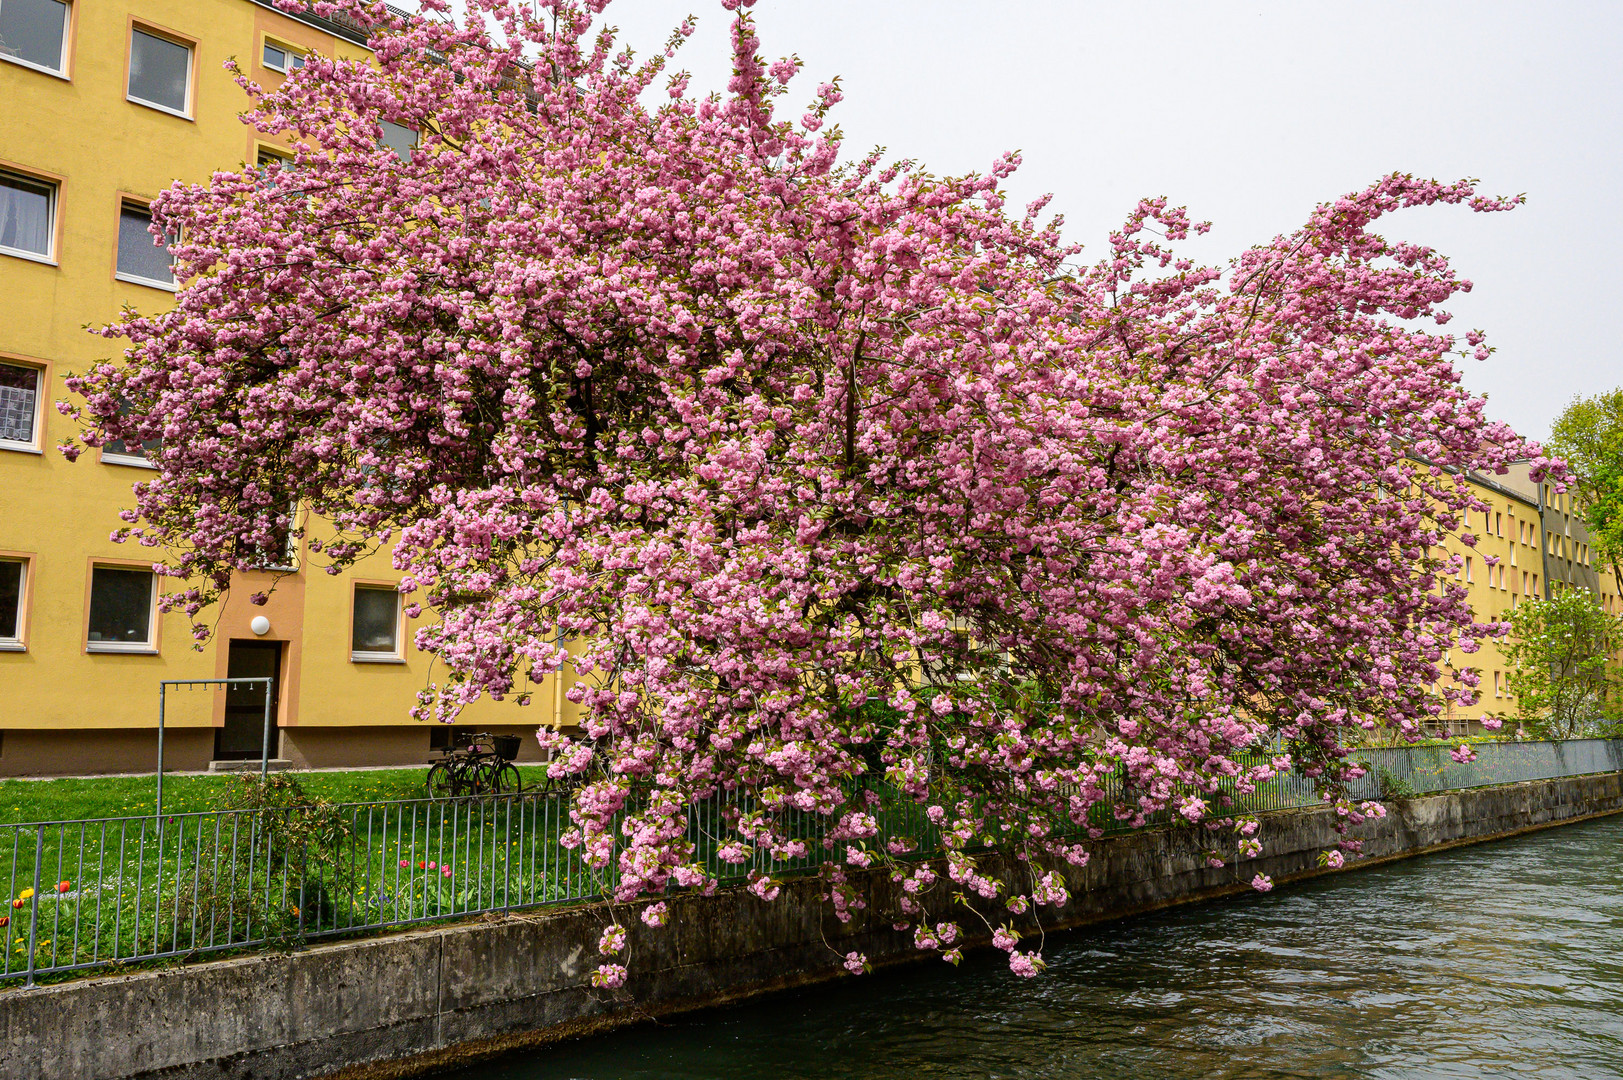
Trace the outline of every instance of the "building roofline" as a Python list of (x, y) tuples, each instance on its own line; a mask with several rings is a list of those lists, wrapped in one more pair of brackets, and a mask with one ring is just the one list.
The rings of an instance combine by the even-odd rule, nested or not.
[[(299, 12), (285, 10), (269, 0), (248, 0), (248, 2), (357, 45), (370, 48), (368, 30), (346, 16), (340, 15), (331, 18), (319, 16), (308, 10)], [(411, 13), (387, 4), (390, 13), (403, 17), (409, 17)]]
[(1466, 476), (1469, 481), (1480, 484), (1536, 510), (1541, 509), (1539, 502), (1526, 494), (1515, 490), (1495, 480), (1474, 471), (1467, 471)]

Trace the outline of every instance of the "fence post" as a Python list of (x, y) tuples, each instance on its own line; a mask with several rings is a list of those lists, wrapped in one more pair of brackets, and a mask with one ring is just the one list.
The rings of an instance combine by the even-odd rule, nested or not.
[(165, 719), (165, 700), (166, 684), (160, 681), (160, 701), (157, 737), (157, 755), (155, 817), (161, 822), (162, 817)]
[(32, 894), (30, 898), (30, 924), (28, 946), (28, 966), (25, 986), (35, 986), (37, 924), (43, 850), (44, 824), (39, 824), (36, 831), (36, 851), (34, 865)]
[(264, 721), (262, 743), (261, 781), (268, 777), (269, 745), (272, 727), (272, 696), (273, 680), (268, 677), (265, 681)]
[(297, 908), (298, 921), (297, 926), (297, 946), (302, 947), (305, 943), (305, 909), (308, 902), (306, 896), (306, 885), (308, 874), (308, 839), (300, 842), (299, 879), (299, 902)]

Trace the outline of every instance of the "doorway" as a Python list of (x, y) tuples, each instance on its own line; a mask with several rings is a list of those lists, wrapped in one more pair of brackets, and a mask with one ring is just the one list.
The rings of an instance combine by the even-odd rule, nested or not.
[[(214, 758), (218, 760), (242, 760), (257, 759), (261, 753), (264, 731), (264, 692), (261, 686), (227, 687), (224, 725), (216, 730)], [(282, 641), (230, 640), (228, 648), (227, 678), (272, 678), (271, 708), (273, 726), (278, 711)], [(278, 732), (273, 729), (270, 757), (277, 757), (279, 752)]]

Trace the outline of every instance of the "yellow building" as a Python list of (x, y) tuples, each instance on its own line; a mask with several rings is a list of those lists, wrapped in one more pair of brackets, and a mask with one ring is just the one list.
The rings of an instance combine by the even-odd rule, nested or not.
[[(1526, 462), (1513, 466), (1506, 476), (1468, 475), (1473, 492), (1489, 509), (1472, 513), (1460, 525), (1477, 539), (1470, 549), (1452, 538), (1445, 548), (1464, 560), (1456, 578), (1466, 587), (1471, 607), (1481, 621), (1506, 619), (1513, 608), (1529, 597), (1549, 598), (1560, 588), (1579, 587), (1592, 591), (1605, 611), (1620, 612), (1620, 584), (1609, 567), (1599, 565), (1590, 547), (1588, 534), (1570, 496), (1555, 492), (1552, 485), (1532, 483)], [(1455, 666), (1476, 668), (1480, 679), (1478, 703), (1469, 707), (1453, 707), (1440, 723), (1442, 734), (1463, 734), (1482, 730), (1479, 721), (1485, 716), (1512, 718), (1518, 715), (1516, 700), (1506, 689), (1508, 665), (1497, 642), (1489, 640), (1473, 655), (1454, 649), (1449, 658)]]
[[(246, 605), (267, 575), (247, 575), (219, 612), (215, 636), (201, 653), (192, 649), (187, 618), (156, 612), (158, 582), (141, 550), (108, 540), (147, 465), (143, 447), (104, 448), (70, 464), (53, 449), (75, 432), (50, 404), (66, 396), (65, 375), (118, 352), (84, 328), (110, 323), (125, 306), (151, 311), (168, 303), (175, 288), (163, 252), (150, 242), (145, 206), (176, 178), (200, 182), (219, 168), (262, 162), (288, 149), (259, 138), (237, 118), (246, 101), (222, 67), (234, 55), (255, 81), (271, 87), (308, 54), (365, 56), (364, 35), (327, 19), (289, 16), (255, 0), (0, 0), (0, 775), (147, 770), (154, 761), (159, 681), (271, 674), (277, 678), (277, 755), (299, 765), (421, 762), (442, 731), (406, 719), (416, 693), (430, 678), (428, 659), (413, 648), (388, 558), (378, 556), (342, 578), (309, 571), (297, 550), (265, 608)], [(1566, 582), (1593, 588), (1609, 610), (1618, 611), (1618, 581), (1598, 572), (1570, 503), (1528, 480), (1521, 474), (1472, 480), (1489, 506), (1459, 574), (1480, 616), (1495, 619), (1524, 598)], [(169, 694), (167, 760), (178, 769), (258, 755), (261, 715), (256, 701), (205, 690)], [(578, 719), (556, 678), (546, 679), (529, 707), (484, 701), (464, 715), (469, 727), (521, 732)], [(1486, 713), (1511, 713), (1500, 651), (1490, 643), (1474, 656), (1451, 656), (1482, 671), (1482, 702), (1447, 716), (1444, 726), (1464, 730)]]
[[(193, 650), (186, 616), (156, 612), (159, 583), (145, 550), (108, 539), (147, 465), (143, 447), (107, 447), (70, 464), (53, 448), (75, 432), (55, 411), (67, 374), (119, 352), (84, 328), (112, 322), (124, 306), (152, 312), (173, 301), (167, 257), (148, 235), (147, 203), (175, 179), (202, 181), (218, 168), (262, 161), (278, 152), (238, 120), (246, 99), (222, 67), (234, 55), (262, 85), (273, 85), (308, 54), (365, 56), (364, 37), (351, 28), (315, 17), (295, 19), (254, 0), (0, 0), (0, 775), (150, 770), (154, 762), (159, 681), (276, 675), (277, 754), (299, 766), (422, 762), (447, 732), (411, 722), (406, 713), (429, 678), (428, 658), (414, 650), (389, 559), (380, 555), (343, 577), (305, 572), (300, 551), (263, 609), (245, 603), (264, 575), (247, 575), (219, 611), (216, 635), (202, 652)], [(259, 754), (262, 706), (212, 689), (168, 693), (166, 765), (185, 769)], [(477, 730), (532, 732), (537, 725), (573, 721), (573, 709), (551, 677), (534, 689), (534, 704), (479, 702), (461, 722)], [(539, 749), (526, 737), (525, 757)]]

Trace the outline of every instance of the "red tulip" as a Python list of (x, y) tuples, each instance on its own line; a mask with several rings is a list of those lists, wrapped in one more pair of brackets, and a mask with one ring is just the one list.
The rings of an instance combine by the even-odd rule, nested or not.
[(65, 880), (58, 883), (57, 890), (60, 893), (65, 893), (71, 890), (71, 882)]

